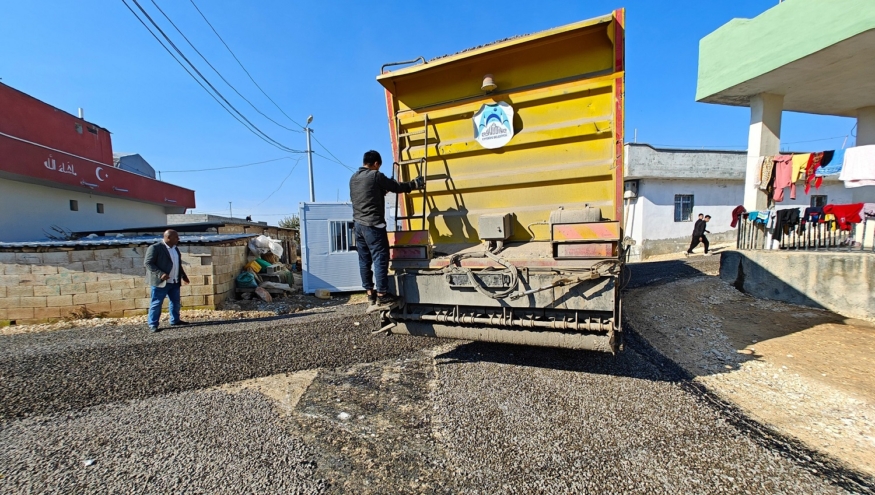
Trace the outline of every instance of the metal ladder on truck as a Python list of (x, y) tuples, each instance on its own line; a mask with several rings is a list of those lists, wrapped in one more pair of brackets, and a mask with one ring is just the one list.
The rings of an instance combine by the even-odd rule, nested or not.
[[(407, 230), (413, 230), (412, 221), (417, 219), (421, 220), (421, 230), (427, 230), (427, 183), (428, 165), (429, 121), (427, 113), (424, 118), (422, 131), (402, 132), (400, 119), (396, 116), (395, 120), (397, 155), (401, 159), (403, 149), (402, 138), (410, 149), (410, 136), (424, 135), (423, 146), (423, 154), (421, 158), (402, 160), (393, 163), (393, 176), (401, 182), (401, 175), (402, 167), (406, 165), (418, 164), (416, 168), (417, 174), (422, 177), (424, 181), (422, 191), (422, 215), (410, 215), (406, 207), (404, 216), (398, 216), (399, 210), (400, 196), (396, 193), (395, 200), (395, 230), (399, 232), (401, 223), (407, 221)], [(410, 206), (411, 211), (415, 210), (411, 199)]]

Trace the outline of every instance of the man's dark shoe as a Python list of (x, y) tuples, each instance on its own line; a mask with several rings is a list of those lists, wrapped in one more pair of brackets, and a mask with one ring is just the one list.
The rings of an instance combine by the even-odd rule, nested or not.
[(178, 321), (169, 325), (172, 326), (183, 326), (188, 325), (191, 323), (181, 320)]
[(377, 299), (377, 295), (376, 291), (374, 291), (367, 295), (368, 306), (366, 310), (368, 314), (376, 311)]
[(155, 326), (149, 326), (149, 329), (150, 333), (156, 333), (160, 331), (159, 327)]
[(399, 306), (400, 300), (396, 296), (387, 293), (387, 294), (377, 297), (376, 303), (372, 305), (367, 309), (367, 313), (371, 313), (377, 311), (385, 311)]

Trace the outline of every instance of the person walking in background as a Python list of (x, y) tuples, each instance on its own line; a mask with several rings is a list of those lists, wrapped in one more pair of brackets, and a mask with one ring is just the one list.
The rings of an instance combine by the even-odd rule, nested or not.
[(693, 254), (692, 251), (701, 242), (704, 246), (704, 255), (710, 255), (709, 248), (709, 242), (704, 233), (711, 233), (706, 229), (707, 223), (712, 219), (710, 215), (699, 214), (699, 217), (695, 223), (694, 226), (691, 243), (689, 249), (684, 253), (687, 255)]
[(147, 249), (144, 262), (147, 272), (147, 279), (151, 289), (151, 302), (148, 314), (148, 324), (150, 332), (158, 332), (162, 306), (165, 298), (169, 298), (170, 326), (188, 325), (180, 317), (180, 288), (182, 283), (188, 284), (189, 280), (181, 264), (181, 256), (178, 248), (179, 236), (175, 230), (169, 229), (164, 232), (163, 241), (153, 244)]
[(385, 196), (387, 192), (404, 193), (424, 188), (424, 179), (419, 177), (409, 182), (399, 182), (386, 176), (379, 171), (382, 161), (380, 154), (371, 149), (364, 154), (362, 167), (357, 170), (350, 179), (350, 199), (352, 203), (356, 247), (358, 254), (362, 284), (368, 295), (368, 313), (390, 309), (398, 304), (397, 297), (388, 292), (388, 273), (389, 247), (385, 214)]

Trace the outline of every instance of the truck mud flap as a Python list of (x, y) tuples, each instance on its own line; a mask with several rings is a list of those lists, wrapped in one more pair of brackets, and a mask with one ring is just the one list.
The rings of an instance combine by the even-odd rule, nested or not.
[(619, 343), (615, 332), (603, 333), (589, 333), (557, 331), (553, 330), (535, 331), (522, 329), (494, 328), (476, 326), (448, 325), (438, 323), (406, 321), (401, 320), (386, 330), (398, 334), (481, 341), (487, 342), (548, 347), (616, 353)]

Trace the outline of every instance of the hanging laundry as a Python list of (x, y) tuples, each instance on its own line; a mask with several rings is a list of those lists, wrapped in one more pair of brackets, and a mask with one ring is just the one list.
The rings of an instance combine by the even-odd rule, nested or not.
[[(815, 189), (818, 189), (820, 186), (818, 181), (816, 181), (815, 171), (821, 166), (823, 158), (827, 152), (817, 152), (811, 154), (811, 158), (809, 161), (805, 171), (805, 194), (809, 194), (812, 182), (815, 182)], [(822, 182), (821, 178), (820, 182)]]
[(804, 223), (818, 223), (824, 215), (823, 207), (809, 207), (804, 210), (802, 221)]
[(802, 177), (802, 173), (806, 170), (812, 157), (812, 153), (792, 154), (791, 165), (792, 163), (790, 182), (794, 184)]
[(771, 215), (771, 211), (767, 210), (753, 212), (756, 213), (756, 218), (753, 220), (757, 223), (767, 224), (769, 220)]
[(856, 203), (854, 204), (847, 204), (839, 205), (827, 204), (823, 209), (825, 216), (834, 215), (836, 221), (839, 229), (844, 231), (851, 230), (851, 224), (859, 223), (862, 221), (861, 214), (864, 204), (862, 203)]
[(796, 199), (796, 192), (795, 183), (791, 180), (793, 155), (777, 155), (775, 158), (775, 168), (774, 191), (773, 198), (775, 202), (784, 202), (784, 188), (790, 187), (790, 199)]
[(735, 207), (731, 213), (732, 219), (730, 227), (735, 228), (738, 222), (742, 215), (746, 214), (747, 212), (743, 205), (738, 205), (740, 206)]
[[(824, 163), (822, 161), (821, 167), (816, 172), (816, 176), (821, 177), (839, 174), (842, 170), (845, 152), (847, 150), (841, 149), (839, 150), (835, 150), (831, 161)], [(826, 159), (826, 152), (824, 157)]]
[(777, 210), (772, 239), (775, 240), (780, 241), (784, 235), (787, 235), (794, 227), (798, 226), (800, 218), (800, 212), (799, 208), (790, 208), (790, 209)]
[(763, 159), (761, 166), (760, 180), (758, 188), (766, 191), (771, 181), (774, 169), (774, 157), (770, 156), (763, 157)]
[(858, 187), (875, 185), (875, 145), (866, 145), (847, 149), (845, 153), (843, 167), (839, 179), (844, 182), (846, 188)]
[(737, 222), (742, 218), (740, 217), (748, 212), (742, 205), (737, 205), (732, 211), (732, 223), (728, 225), (733, 228), (739, 223)]
[(863, 215), (867, 217), (875, 217), (875, 203), (865, 203), (863, 204), (862, 215)]

